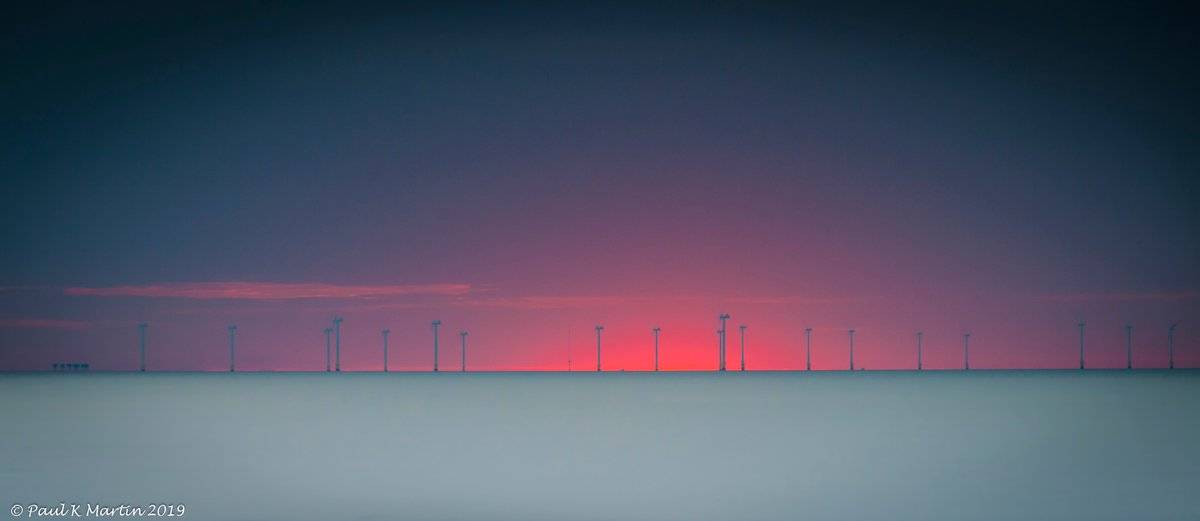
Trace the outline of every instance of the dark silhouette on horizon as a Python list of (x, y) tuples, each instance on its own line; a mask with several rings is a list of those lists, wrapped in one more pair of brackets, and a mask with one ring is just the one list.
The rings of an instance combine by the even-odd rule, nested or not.
[(923, 332), (919, 331), (916, 333), (917, 345), (917, 370), (919, 371), (923, 370)]
[(849, 371), (855, 371), (854, 358), (854, 341), (855, 329), (848, 329), (849, 347)]
[(727, 313), (721, 313), (718, 318), (720, 322), (720, 329), (718, 330), (719, 342), (719, 358), (718, 371), (726, 371), (726, 341), (727, 337), (726, 332), (726, 321), (732, 317)]
[(237, 329), (237, 325), (228, 325), (229, 341), (229, 372), (235, 372), (235, 337)]
[(659, 371), (659, 334), (662, 328), (655, 326), (652, 330), (654, 338), (654, 371)]
[(602, 325), (595, 325), (596, 337), (596, 372), (602, 372), (601, 355), (601, 333), (604, 328)]
[(433, 335), (433, 372), (439, 372), (439, 326), (442, 324), (441, 320), (433, 320), (431, 323)]
[[(340, 325), (343, 319), (335, 316), (333, 326), (322, 329), (326, 339), (325, 360), (325, 372), (330, 372), (330, 344), (332, 335), (336, 343), (335, 372), (340, 372)], [(1178, 323), (1171, 323), (1167, 329), (1167, 349), (1168, 360), (1165, 369), (1176, 369), (1174, 339)], [(232, 324), (227, 327), (229, 338), (229, 361), (228, 372), (236, 372), (236, 333), (239, 326)], [(804, 371), (812, 372), (812, 327), (805, 327), (804, 332)], [(1124, 370), (1129, 371), (1135, 369), (1133, 363), (1132, 324), (1124, 326), (1125, 334), (1126, 360)], [(660, 372), (660, 327), (656, 326), (651, 329), (653, 336), (653, 367), (650, 372)], [(1087, 370), (1085, 344), (1085, 322), (1076, 323), (1079, 333), (1079, 370)], [(145, 365), (145, 333), (148, 327), (148, 323), (138, 323), (140, 353), (138, 372), (147, 372)], [(849, 372), (866, 370), (866, 367), (856, 367), (854, 355), (856, 329), (847, 329), (849, 346)], [(596, 324), (596, 372), (602, 372), (602, 333), (604, 326)], [(381, 329), (383, 345), (383, 372), (390, 372), (389, 353), (389, 341), (390, 329)], [(963, 333), (962, 371), (971, 371), (969, 341), (972, 333)], [(923, 331), (916, 331), (917, 357), (915, 371), (925, 371), (923, 355)], [(460, 372), (467, 372), (467, 330), (458, 332), (461, 341)], [(748, 371), (745, 360), (745, 333), (749, 326), (743, 324), (739, 326), (740, 336), (740, 372)], [(439, 350), (438, 331), (441, 320), (431, 321), (434, 335), (434, 363), (433, 372), (438, 372), (438, 354)], [(90, 369), (90, 364), (59, 363), (51, 363), (51, 371)], [(718, 352), (724, 354), (725, 327), (716, 331), (719, 341)], [(995, 370), (1061, 370), (1064, 368), (1038, 368), (1004, 367)], [(718, 317), (723, 326), (730, 315), (722, 312)], [(773, 372), (800, 371), (786, 369), (776, 370), (767, 369)], [(715, 372), (725, 371), (723, 364), (719, 364)], [(904, 369), (884, 369), (884, 371), (901, 371)], [(572, 369), (568, 358), (568, 373)]]
[(460, 372), (467, 373), (467, 341), (468, 331), (464, 330), (459, 332), (461, 340), (461, 347), (460, 364), (461, 362)]
[(343, 320), (340, 316), (336, 316), (332, 319), (335, 339), (335, 372), (341, 372), (340, 356), (341, 338), (341, 324)]
[(383, 344), (383, 372), (389, 372), (389, 354), (388, 337), (390, 333), (390, 330), (385, 328), (381, 332)]

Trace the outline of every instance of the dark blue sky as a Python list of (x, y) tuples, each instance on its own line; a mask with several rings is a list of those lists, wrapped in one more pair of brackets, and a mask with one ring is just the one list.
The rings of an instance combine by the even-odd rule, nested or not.
[[(1030, 321), (1018, 312), (1036, 301), (1039, 337), (1023, 356), (1040, 364), (1078, 317), (1159, 330), (1172, 320), (1196, 321), (1200, 288), (1196, 197), (1200, 133), (1194, 16), (1168, 5), (845, 6), (834, 8), (763, 4), (558, 6), (264, 5), (68, 5), (7, 15), (1, 165), (8, 181), (0, 200), (4, 223), (0, 272), (0, 367), (40, 367), (59, 358), (103, 360), (111, 368), (124, 365), (132, 323), (145, 319), (177, 334), (175, 366), (215, 366), (220, 354), (193, 356), (192, 331), (223, 331), (223, 322), (258, 320), (259, 331), (301, 331), (260, 342), (260, 367), (292, 367), (290, 347), (320, 332), (324, 315), (339, 311), (373, 328), (459, 313), (464, 328), (557, 321), (583, 329), (604, 317), (637, 339), (645, 325), (612, 309), (693, 321), (689, 342), (706, 345), (711, 311), (741, 301), (772, 343), (772, 364), (787, 365), (787, 321), (806, 316), (832, 329), (851, 325), (880, 332), (876, 350), (883, 366), (907, 359), (895, 347), (916, 319), (942, 326), (950, 339), (966, 328), (1001, 331)], [(468, 284), (467, 295), (389, 293), (385, 303), (344, 296), (197, 298), (186, 288), (224, 282), (353, 286)], [(541, 338), (496, 344), (496, 366), (518, 358), (537, 368), (554, 364)], [(68, 289), (166, 285), (183, 287), (170, 295), (79, 296)]]

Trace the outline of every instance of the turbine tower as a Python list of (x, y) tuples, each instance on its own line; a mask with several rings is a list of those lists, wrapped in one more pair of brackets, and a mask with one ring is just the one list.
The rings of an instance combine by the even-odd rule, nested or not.
[(806, 371), (812, 371), (811, 362), (811, 334), (814, 328), (808, 327), (804, 329), (805, 335), (806, 349), (805, 353), (806, 367)]
[(138, 324), (139, 336), (139, 348), (140, 358), (139, 369), (142, 373), (146, 371), (146, 349), (145, 345), (146, 335), (146, 331), (148, 327), (148, 324), (143, 322)]
[(333, 327), (335, 335), (335, 372), (340, 372), (340, 325), (343, 320), (340, 316), (335, 316), (333, 320)]
[(745, 371), (745, 333), (747, 326), (743, 324), (739, 326), (740, 334), (740, 371), (743, 372)]
[(434, 347), (433, 354), (434, 354), (433, 361), (433, 372), (439, 372), (439, 340), (438, 329), (441, 324), (441, 320), (434, 320), (431, 322), (433, 333), (433, 337), (434, 341), (433, 346)]
[(854, 371), (854, 339), (855, 329), (848, 329), (849, 341), (849, 367), (850, 371)]
[(1080, 370), (1085, 370), (1085, 345), (1084, 341), (1085, 337), (1085, 331), (1086, 323), (1082, 321), (1078, 323), (1079, 333), (1079, 366)]
[(718, 371), (726, 371), (726, 322), (731, 316), (727, 313), (721, 313), (718, 318), (719, 318), (721, 325), (719, 332), (719, 358)]
[(384, 373), (389, 372), (389, 359), (388, 338), (390, 333), (390, 329), (383, 329), (381, 332), (383, 343), (383, 369)]
[(1174, 358), (1173, 339), (1174, 333), (1177, 323), (1174, 323), (1169, 326), (1168, 331), (1168, 339), (1169, 369), (1174, 369)]
[(964, 370), (969, 370), (969, 339), (971, 335), (970, 333), (964, 333)]
[(1127, 365), (1126, 369), (1130, 371), (1133, 367), (1132, 360), (1132, 333), (1133, 325), (1125, 325), (1127, 340)]
[(468, 331), (459, 331), (459, 333), (461, 340), (461, 355), (460, 359), (461, 365), (461, 372), (466, 372), (467, 346), (467, 341)]
[(230, 372), (235, 372), (235, 337), (237, 329), (237, 325), (229, 325), (228, 328), (229, 337), (230, 357)]
[(923, 370), (923, 351), (922, 347), (923, 339), (923, 332), (919, 331), (916, 333), (917, 343), (917, 370), (919, 371)]
[(326, 345), (326, 349), (325, 353), (326, 357), (326, 372), (331, 372), (331, 335), (334, 329), (330, 328), (325, 328), (323, 331), (325, 335)]
[(605, 328), (601, 325), (595, 325), (596, 339), (596, 345), (597, 367), (596, 371), (600, 373), (602, 369), (601, 362), (601, 331)]
[(655, 372), (659, 371), (659, 336), (661, 328), (657, 326), (652, 329), (654, 340), (654, 370)]

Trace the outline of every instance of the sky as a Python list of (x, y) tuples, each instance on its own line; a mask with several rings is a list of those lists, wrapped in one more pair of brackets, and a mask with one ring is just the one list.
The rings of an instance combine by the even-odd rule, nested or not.
[(1193, 18), (1171, 5), (1031, 4), (891, 6), (861, 3), (819, 7), (768, 3), (543, 5), (188, 3), (32, 6), (4, 17), (0, 166), (6, 181), (0, 199), (0, 370), (45, 370), (55, 363), (88, 363), (95, 371), (138, 368), (138, 323), (147, 322), (147, 365), (152, 370), (227, 370), (229, 324), (236, 324), (239, 370), (324, 370), (326, 326), (342, 315), (342, 368), (350, 372), (382, 369), (381, 329), (389, 329), (391, 370), (429, 371), (433, 356), (431, 320), (441, 320), (442, 368), (460, 368), (459, 331), (467, 330), (470, 370), (595, 370), (596, 325), (603, 324), (604, 370), (653, 369), (653, 326), (661, 327), (660, 368), (707, 371), (717, 366), (717, 314), (729, 312), (728, 365), (739, 367), (739, 325), (746, 325), (746, 365), (754, 371), (804, 368), (804, 328), (812, 328), (813, 369), (844, 369), (854, 328), (856, 367), (902, 370), (916, 365), (916, 331), (922, 331), (926, 368), (961, 368), (964, 333), (969, 333), (972, 368), (1077, 367), (1081, 320), (1090, 367), (1125, 367), (1125, 325), (1132, 325), (1135, 365), (1166, 366), (1168, 325), (1175, 323), (1176, 366), (1200, 366), (1200, 190), (1200, 84)]

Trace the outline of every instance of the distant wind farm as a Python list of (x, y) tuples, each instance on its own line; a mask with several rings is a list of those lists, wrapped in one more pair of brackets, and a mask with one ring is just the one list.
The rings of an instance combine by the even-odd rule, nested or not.
[[(1167, 365), (1134, 367), (1133, 326), (1124, 325), (1125, 370), (1146, 369), (1175, 369), (1175, 331), (1178, 323), (1173, 323), (1165, 329), (1165, 344), (1161, 347), (1167, 354)], [(325, 373), (330, 371), (331, 334), (333, 343), (334, 372), (341, 372), (341, 333), (344, 320), (341, 316), (333, 316), (330, 326), (320, 330), (324, 337)], [(713, 348), (718, 359), (711, 370), (719, 373), (726, 371), (726, 323), (733, 315), (721, 312), (716, 318), (718, 326), (716, 344)], [(813, 327), (803, 327), (803, 338), (797, 341), (795, 349), (803, 354), (804, 366), (799, 368), (766, 368), (760, 370), (777, 371), (813, 371), (812, 360)], [(927, 370), (924, 363), (924, 331), (915, 331), (915, 367), (876, 367), (875, 370)], [(137, 323), (139, 372), (154, 371), (146, 365), (148, 322)], [(653, 358), (652, 372), (659, 372), (660, 342), (661, 327), (652, 327), (652, 341), (646, 345), (648, 355)], [(439, 372), (439, 330), (442, 320), (432, 320), (431, 324), (432, 336), (432, 356), (430, 372)], [(749, 370), (746, 363), (747, 349), (746, 338), (747, 324), (738, 325), (739, 335), (738, 370), (742, 372)], [(1085, 322), (1078, 322), (1078, 370), (1087, 370), (1085, 331)], [(237, 325), (228, 325), (229, 372), (236, 372), (236, 342)], [(970, 343), (972, 333), (962, 333), (961, 371), (972, 371)], [(382, 357), (378, 372), (389, 372), (389, 337), (391, 330), (386, 328), (381, 331)], [(606, 327), (598, 325), (594, 326), (595, 335), (596, 372), (603, 372), (602, 333)], [(847, 329), (848, 349), (847, 369), (852, 372), (866, 369), (855, 365), (854, 348), (856, 328)], [(467, 372), (467, 330), (458, 332), (460, 339), (459, 372)], [(1033, 369), (1029, 367), (1012, 366), (991, 368), (1012, 370)], [(571, 371), (568, 349), (566, 364), (567, 371)], [(700, 349), (696, 346), (681, 346), (680, 349)], [(45, 369), (51, 371), (59, 370), (57, 365)], [(320, 346), (314, 341), (314, 348)], [(315, 341), (321, 337), (314, 335)]]
[(8, 2), (3, 15), (0, 169), (0, 496), (13, 519), (67, 517), (96, 505), (125, 517), (184, 517), (189, 520), (856, 521), (1200, 521), (1200, 84), (1196, 7), (1186, 2), (738, 2)]

